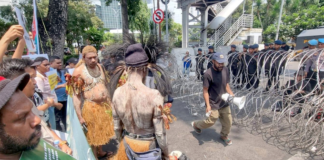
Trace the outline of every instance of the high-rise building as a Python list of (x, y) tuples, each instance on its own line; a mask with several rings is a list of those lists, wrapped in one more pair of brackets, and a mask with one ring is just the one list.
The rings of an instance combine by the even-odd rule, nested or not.
[(96, 15), (102, 20), (104, 24), (104, 28), (115, 29), (121, 29), (122, 27), (121, 7), (120, 3), (118, 1), (114, 0), (112, 0), (112, 1), (109, 6), (106, 6), (106, 0), (101, 0), (101, 5), (96, 5)]

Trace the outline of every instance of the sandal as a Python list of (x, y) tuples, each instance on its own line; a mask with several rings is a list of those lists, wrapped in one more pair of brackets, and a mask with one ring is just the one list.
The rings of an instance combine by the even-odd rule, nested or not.
[(232, 145), (232, 142), (230, 138), (226, 137), (221, 137), (222, 140), (228, 145)]

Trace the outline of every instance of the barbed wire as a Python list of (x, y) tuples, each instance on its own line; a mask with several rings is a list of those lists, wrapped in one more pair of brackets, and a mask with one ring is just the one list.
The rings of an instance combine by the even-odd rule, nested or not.
[[(242, 54), (237, 52), (228, 56), (229, 61), (227, 66), (231, 74), (231, 78), (230, 85), (236, 97), (247, 96), (245, 107), (240, 110), (232, 104), (230, 106), (232, 110), (234, 124), (244, 128), (253, 135), (261, 135), (265, 141), (276, 146), (281, 149), (293, 154), (300, 152), (312, 157), (320, 156), (324, 157), (324, 130), (323, 123), (324, 119), (323, 108), (323, 93), (322, 80), (320, 76), (320, 69), (324, 67), (323, 61), (319, 58), (316, 62), (316, 72), (308, 72), (307, 77), (298, 78), (298, 71), (305, 69), (306, 65), (313, 56), (319, 56), (324, 58), (324, 52), (320, 49), (306, 49), (297, 55), (295, 51), (275, 51), (271, 50), (251, 55), (247, 53)], [(195, 76), (186, 76), (181, 71), (182, 67), (178, 66), (175, 56), (171, 55), (165, 60), (172, 64), (165, 68), (171, 77), (173, 86), (174, 98), (186, 104), (184, 108), (193, 116), (205, 117), (205, 104), (203, 96), (203, 83), (198, 75), (202, 73), (196, 67), (203, 63), (205, 71), (210, 60), (207, 56), (191, 56), (191, 58), (196, 60), (196, 66), (190, 69), (195, 71)]]

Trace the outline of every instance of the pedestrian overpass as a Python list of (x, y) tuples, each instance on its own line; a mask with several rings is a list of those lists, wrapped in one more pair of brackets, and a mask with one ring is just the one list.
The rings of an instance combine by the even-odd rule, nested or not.
[[(239, 18), (235, 19), (232, 18), (232, 15), (237, 8), (245, 1), (243, 0), (178, 0), (178, 8), (182, 8), (182, 48), (188, 48), (189, 45), (196, 45), (201, 46), (214, 45), (215, 48), (219, 46), (227, 45), (233, 42), (243, 29), (248, 28), (252, 28), (253, 22), (253, 15), (249, 14), (244, 14), (243, 11)], [(194, 35), (199, 37), (200, 41), (195, 43), (189, 44), (189, 34), (191, 28), (196, 28), (200, 29), (200, 35)], [(189, 10), (192, 7), (196, 8), (199, 12), (198, 16), (189, 12)], [(193, 22), (197, 25), (188, 25)]]

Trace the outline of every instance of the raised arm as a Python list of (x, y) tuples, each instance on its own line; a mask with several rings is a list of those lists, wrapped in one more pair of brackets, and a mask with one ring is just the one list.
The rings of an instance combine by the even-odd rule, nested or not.
[(12, 57), (12, 58), (21, 59), (23, 54), (24, 49), (26, 45), (24, 38), (21, 38), (18, 43), (18, 45)]
[(22, 39), (23, 37), (24, 32), (23, 27), (22, 27), (19, 25), (14, 25), (9, 28), (9, 29), (4, 35), (1, 39), (0, 42), (0, 62), (2, 62), (3, 58), (4, 55), (7, 49), (9, 44), (17, 38), (18, 38)]

